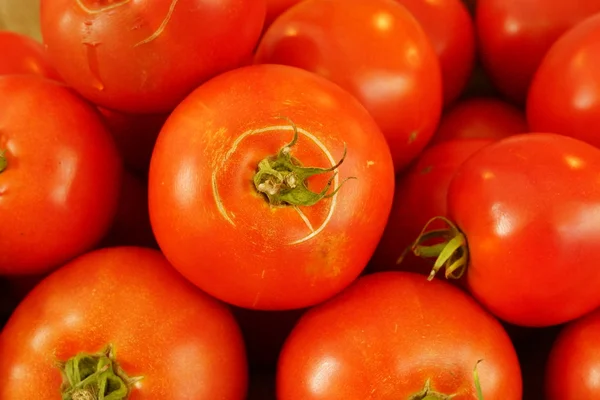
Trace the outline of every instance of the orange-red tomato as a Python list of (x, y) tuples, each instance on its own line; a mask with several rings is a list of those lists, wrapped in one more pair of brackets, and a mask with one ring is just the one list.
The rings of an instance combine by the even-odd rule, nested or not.
[(44, 47), (42, 44), (27, 36), (14, 32), (0, 30), (0, 68), (0, 75), (15, 74), (33, 74), (57, 80), (61, 79), (51, 63)]

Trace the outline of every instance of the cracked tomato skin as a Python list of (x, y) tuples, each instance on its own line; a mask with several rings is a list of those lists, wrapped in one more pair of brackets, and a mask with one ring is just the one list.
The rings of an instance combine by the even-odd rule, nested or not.
[(439, 59), (427, 35), (417, 20), (404, 6), (393, 0), (306, 0), (291, 8), (274, 22), (262, 38), (256, 52), (255, 62), (291, 65), (319, 74), (343, 87), (356, 97), (372, 115), (388, 141), (397, 171), (401, 170), (419, 154), (431, 138), (437, 126), (442, 108), (442, 81)]
[(600, 166), (600, 150), (584, 142), (562, 135), (539, 133), (527, 133), (509, 137), (482, 148), (459, 167), (448, 189), (448, 216), (466, 236), (469, 254), (469, 263), (466, 273), (467, 286), (474, 297), (499, 318), (516, 325), (539, 327), (555, 325), (577, 318), (600, 306), (600, 272), (597, 267), (597, 254), (600, 237), (600, 187), (597, 183)]
[(453, 400), (477, 400), (473, 372), (476, 365), (484, 400), (521, 400), (522, 385), (519, 362), (509, 337), (499, 322), (466, 293), (444, 281), (428, 282), (424, 276), (407, 272), (382, 272), (363, 277), (336, 297), (307, 311), (301, 318), (288, 338), (281, 352), (277, 373), (277, 399), (282, 400), (396, 399), (411, 399), (430, 382), (430, 389), (449, 396), (454, 394)]
[[(159, 135), (151, 162), (149, 184), (149, 201), (152, 226), (159, 245), (174, 267), (203, 290), (222, 300), (241, 307), (271, 310), (301, 308), (323, 301), (341, 290), (356, 278), (367, 264), (382, 234), (391, 206), (394, 188), (394, 172), (391, 157), (385, 139), (370, 115), (350, 94), (322, 77), (297, 68), (279, 65), (255, 65), (228, 72), (202, 85), (174, 110)], [(291, 149), (291, 155), (306, 166), (329, 168), (342, 158), (346, 144), (348, 154), (337, 171), (336, 188), (347, 178), (357, 177), (344, 183), (337, 195), (310, 206), (271, 206), (263, 194), (256, 190), (253, 179), (260, 161), (276, 153), (293, 139), (292, 121), (300, 130), (298, 141)], [(327, 173), (307, 180), (313, 191), (320, 191), (334, 173)]]
[(45, 279), (19, 305), (0, 335), (0, 399), (22, 399), (53, 400), (60, 397), (61, 374), (55, 364), (57, 360), (65, 361), (80, 352), (95, 353), (110, 344), (114, 346), (117, 361), (130, 377), (144, 377), (131, 391), (128, 400), (192, 399), (197, 400), (244, 400), (247, 387), (247, 370), (244, 346), (240, 330), (228, 308), (196, 288), (179, 275), (158, 251), (134, 247), (119, 247), (91, 252), (74, 260)]
[[(4, 151), (7, 164), (0, 177), (0, 275), (39, 275), (44, 274), (97, 245), (110, 228), (117, 209), (122, 177), (122, 164), (115, 144), (96, 109), (72, 90), (60, 83), (33, 75), (0, 76), (0, 151)], [(32, 119), (31, 111), (37, 112)]]
[(168, 1), (96, 0), (41, 0), (41, 21), (42, 35), (52, 61), (66, 82), (94, 103), (106, 108), (133, 113), (162, 113), (171, 111), (185, 96), (203, 82), (220, 73), (241, 65), (250, 57), (259, 39), (263, 26), (266, 10), (265, 0), (172, 0)]

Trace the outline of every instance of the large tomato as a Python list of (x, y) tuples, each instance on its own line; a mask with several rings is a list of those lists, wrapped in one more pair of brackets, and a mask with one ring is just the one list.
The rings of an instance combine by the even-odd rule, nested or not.
[(490, 139), (495, 140), (516, 134), (529, 132), (526, 116), (521, 110), (511, 104), (498, 99), (481, 97), (468, 99), (457, 103), (443, 115), (438, 128), (429, 145), (455, 139)]
[[(132, 247), (122, 247), (95, 251), (73, 261), (51, 275), (33, 290), (19, 306), (0, 335), (0, 399), (19, 399), (54, 400), (62, 395), (64, 399), (98, 399), (99, 385), (107, 384), (103, 398), (135, 400), (191, 399), (198, 400), (245, 400), (247, 384), (247, 369), (243, 341), (237, 324), (227, 308), (190, 284), (175, 271), (158, 251)], [(86, 377), (87, 384), (76, 387)]]
[(50, 55), (57, 69), (68, 83), (93, 102), (104, 107), (124, 111), (145, 113), (170, 111), (199, 84), (217, 74), (240, 65), (253, 51), (259, 38), (265, 18), (265, 0), (173, 0), (167, 1), (131, 0), (41, 0), (41, 20), (42, 34)]
[(17, 275), (42, 274), (95, 246), (109, 229), (116, 211), (121, 183), (122, 166), (116, 147), (99, 114), (95, 109), (70, 89), (59, 83), (32, 75), (10, 75), (0, 77), (0, 221), (0, 274)]
[(266, 0), (267, 8), (266, 16), (264, 26), (264, 30), (268, 29), (268, 28), (273, 22), (280, 15), (288, 9), (301, 1), (306, 1), (304, 0)]
[(40, 75), (52, 79), (61, 80), (51, 63), (44, 47), (42, 44), (27, 36), (13, 32), (0, 30), (0, 60), (0, 75), (15, 74), (31, 74)]
[(529, 94), (527, 105), (527, 117), (532, 130), (549, 131), (574, 137), (600, 147), (600, 133), (597, 129), (600, 125), (600, 14), (581, 23), (563, 35), (550, 49), (535, 75)]
[(228, 72), (202, 85), (177, 107), (159, 135), (150, 166), (149, 193), (151, 222), (158, 242), (165, 255), (181, 273), (204, 290), (218, 298), (241, 307), (260, 309), (284, 309), (305, 307), (327, 299), (351, 283), (367, 264), (383, 231), (392, 203), (394, 184), (393, 164), (384, 137), (369, 114), (351, 95), (325, 79), (297, 68), (278, 65), (256, 65)]
[(476, 26), (482, 60), (493, 81), (501, 92), (514, 102), (524, 105), (532, 78), (545, 54), (554, 42), (566, 31), (587, 17), (600, 11), (600, 1), (593, 0), (477, 0), (476, 13)]
[(438, 124), (442, 105), (442, 86), (439, 60), (425, 32), (411, 13), (395, 0), (308, 0), (300, 3), (279, 17), (264, 35), (256, 52), (255, 62), (292, 65), (317, 73), (340, 85), (358, 98), (374, 118), (385, 135), (391, 150), (396, 170), (400, 170), (419, 154), (429, 141)]
[[(384, 272), (363, 277), (338, 296), (309, 310), (300, 320), (286, 341), (279, 362), (277, 376), (277, 399), (285, 400), (386, 399), (521, 400), (522, 386), (518, 359), (508, 336), (498, 321), (461, 290), (441, 281), (429, 282), (421, 275), (404, 272)], [(478, 396), (477, 384), (482, 391)]]
[(598, 380), (598, 372), (600, 368), (600, 359), (598, 355), (600, 351), (600, 310), (597, 310), (579, 319), (572, 322), (561, 330), (551, 349), (546, 366), (545, 383), (546, 400), (568, 400), (595, 399), (600, 397), (600, 386)]
[(421, 0), (397, 0), (409, 10), (418, 20), (431, 42), (439, 58), (441, 68), (444, 100), (445, 104), (449, 104), (458, 98), (467, 83), (474, 65), (475, 55), (475, 36), (472, 18), (464, 3), (460, 0), (425, 1)]
[(597, 267), (597, 251), (600, 238), (600, 187), (597, 183), (598, 170), (600, 170), (600, 150), (579, 140), (555, 134), (527, 133), (506, 138), (482, 148), (459, 167), (448, 189), (448, 215), (452, 222), (449, 230), (440, 235), (448, 241), (445, 248), (416, 246), (417, 253), (439, 257), (437, 267), (446, 266), (446, 272), (466, 267), (466, 277), (469, 290), (481, 303), (497, 316), (513, 324), (527, 326), (549, 326), (565, 322), (581, 316), (600, 305), (600, 272)]

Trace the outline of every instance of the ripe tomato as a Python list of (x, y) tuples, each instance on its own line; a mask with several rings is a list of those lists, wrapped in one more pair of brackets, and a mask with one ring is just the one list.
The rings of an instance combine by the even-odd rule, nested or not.
[(579, 24), (560, 38), (550, 49), (535, 75), (529, 94), (527, 105), (527, 116), (532, 129), (551, 132), (574, 137), (600, 148), (600, 135), (595, 128), (600, 126), (600, 71), (598, 67), (600, 63), (600, 14), (599, 14)]
[[(600, 150), (579, 140), (554, 134), (530, 133), (509, 137), (493, 143), (481, 149), (459, 167), (448, 189), (448, 215), (455, 226), (442, 235), (449, 243), (438, 260), (440, 266), (461, 269), (469, 264), (466, 270), (467, 285), (471, 293), (496, 316), (516, 325), (541, 327), (559, 324), (579, 317), (600, 305), (600, 273), (597, 268), (596, 253), (600, 236), (600, 187), (597, 183), (597, 174), (600, 169)], [(440, 252), (430, 248), (418, 246), (416, 250), (422, 254), (437, 256)]]
[[(122, 168), (117, 149), (100, 116), (93, 107), (84, 101), (70, 89), (59, 83), (32, 75), (7, 75), (0, 78), (0, 176), (0, 274), (15, 275), (43, 274), (95, 246), (109, 229), (116, 211), (121, 181)], [(35, 116), (30, 115), (35, 109)]]
[(529, 132), (526, 118), (523, 112), (511, 104), (495, 98), (473, 98), (457, 103), (443, 115), (438, 128), (429, 145), (455, 139), (475, 138), (480, 139), (491, 139), (495, 140), (516, 134)]
[(50, 62), (45, 49), (42, 44), (27, 36), (13, 32), (0, 30), (0, 54), (3, 54), (0, 58), (0, 75), (15, 74), (33, 74), (43, 76), (52, 79), (60, 80), (59, 76)]
[(265, 15), (265, 0), (173, 0), (167, 1), (131, 0), (41, 0), (41, 20), (42, 34), (50, 55), (57, 69), (68, 83), (93, 102), (106, 108), (135, 113), (156, 113), (169, 112), (190, 92), (205, 80), (241, 64), (255, 48), (263, 26)]
[(276, 18), (288, 9), (294, 5), (305, 0), (266, 0), (266, 6), (267, 4), (266, 12), (266, 16), (264, 26), (264, 30), (266, 31)]
[(474, 65), (475, 55), (475, 36), (472, 18), (464, 3), (460, 0), (425, 1), (421, 0), (397, 0), (413, 14), (422, 26), (430, 40), (439, 58), (441, 68), (444, 100), (445, 104), (449, 104), (458, 98), (467, 83)]
[[(406, 272), (384, 272), (363, 277), (335, 298), (311, 309), (301, 318), (284, 345), (277, 370), (277, 395), (278, 400), (391, 399), (445, 399), (452, 395), (452, 400), (520, 400), (522, 387), (519, 365), (515, 351), (508, 336), (499, 323), (469, 296), (460, 290), (442, 281), (428, 282), (423, 276)], [(476, 396), (475, 367), (483, 396)]]
[(482, 60), (488, 72), (500, 91), (511, 100), (519, 104), (524, 104), (531, 81), (545, 54), (554, 42), (565, 32), (587, 17), (600, 11), (600, 2), (596, 0), (477, 0), (476, 15), (476, 26)]
[(465, 139), (448, 141), (426, 149), (412, 166), (403, 174), (397, 180), (392, 210), (382, 238), (376, 251), (370, 263), (370, 269), (377, 270), (388, 270), (399, 269), (428, 274), (431, 268), (431, 264), (411, 254), (407, 254), (401, 264), (397, 266), (397, 261), (402, 254), (418, 237), (425, 224), (431, 219), (437, 216), (446, 215), (447, 191), (455, 172), (464, 161), (478, 150), (493, 141), (484, 139)]
[(228, 72), (202, 85), (177, 107), (159, 134), (150, 168), (149, 189), (150, 216), (156, 238), (165, 255), (181, 273), (205, 291), (222, 300), (241, 307), (268, 310), (302, 308), (325, 300), (351, 283), (365, 267), (383, 231), (392, 203), (394, 184), (393, 164), (385, 139), (369, 114), (351, 95), (325, 79), (300, 69), (278, 65), (255, 65)]
[(600, 349), (600, 310), (597, 310), (569, 324), (561, 330), (551, 349), (546, 366), (545, 382), (546, 400), (568, 400), (595, 399), (600, 396), (600, 386), (598, 382), (598, 372), (600, 368), (600, 360), (598, 356)]
[(394, 0), (309, 0), (300, 3), (277, 19), (263, 37), (256, 52), (255, 62), (293, 65), (317, 73), (340, 85), (358, 98), (375, 119), (388, 141), (397, 171), (403, 168), (420, 153), (430, 139), (438, 124), (442, 105), (442, 88), (440, 68), (438, 58), (427, 36), (417, 21), (407, 9)]
[[(123, 247), (95, 251), (76, 259), (51, 275), (33, 290), (19, 306), (0, 335), (0, 399), (17, 399), (54, 400), (72, 386), (64, 383), (56, 361), (83, 359), (82, 364), (72, 363), (83, 375), (91, 359), (100, 358), (87, 369), (87, 374), (92, 374), (100, 362), (108, 366), (107, 374), (112, 378), (106, 395), (113, 393), (114, 399), (145, 400), (176, 399), (215, 400), (243, 400), (246, 394), (247, 374), (243, 341), (238, 326), (227, 308), (191, 285), (172, 268), (158, 251), (132, 247)], [(68, 398), (93, 399), (88, 389), (96, 389), (105, 374), (92, 378), (89, 386)], [(116, 361), (109, 363), (106, 356), (99, 358), (96, 354), (111, 344)], [(134, 380), (120, 397), (116, 393), (125, 387), (128, 380), (114, 378), (125, 374)]]

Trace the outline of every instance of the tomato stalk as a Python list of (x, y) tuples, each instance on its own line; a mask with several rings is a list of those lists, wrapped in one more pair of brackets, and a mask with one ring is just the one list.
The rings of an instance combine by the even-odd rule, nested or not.
[(94, 354), (80, 353), (63, 363), (58, 363), (63, 377), (63, 383), (61, 387), (62, 400), (126, 400), (129, 395), (131, 386), (143, 378), (139, 377), (130, 378), (117, 364), (113, 347), (109, 344), (104, 351)]
[[(425, 387), (420, 392), (410, 396), (408, 400), (451, 400), (458, 395), (456, 394), (448, 395), (437, 392), (431, 389), (431, 382), (429, 378), (425, 383)], [(478, 373), (477, 369), (478, 365), (484, 360), (478, 360), (474, 368), (473, 373), (474, 383), (476, 391), (477, 400), (484, 400)]]
[[(292, 141), (281, 148), (277, 154), (267, 157), (259, 162), (257, 171), (253, 178), (256, 190), (266, 196), (270, 204), (277, 206), (285, 204), (296, 206), (311, 206), (326, 198), (330, 198), (336, 194), (347, 180), (356, 178), (352, 177), (345, 179), (333, 192), (328, 193), (337, 174), (336, 170), (343, 162), (347, 153), (346, 145), (344, 145), (344, 154), (338, 163), (330, 168), (304, 167), (299, 160), (291, 156), (292, 147), (298, 142), (298, 131), (296, 126), (293, 122), (288, 120), (293, 128), (294, 135)], [(319, 192), (312, 192), (307, 185), (308, 177), (334, 172), (323, 189)]]
[[(417, 256), (423, 258), (435, 258), (435, 263), (429, 275), (428, 280), (432, 280), (441, 268), (445, 268), (445, 277), (448, 279), (459, 279), (463, 276), (468, 264), (468, 247), (466, 237), (458, 228), (458, 227), (445, 217), (438, 216), (429, 220), (418, 237), (410, 248), (406, 249), (403, 255), (399, 258), (398, 263), (401, 263), (407, 251), (411, 251)], [(437, 221), (443, 221), (448, 227), (443, 229), (428, 230), (431, 224)], [(434, 240), (436, 244), (425, 244)]]
[(0, 150), (0, 173), (4, 171), (7, 167), (8, 163), (6, 156), (6, 150)]

